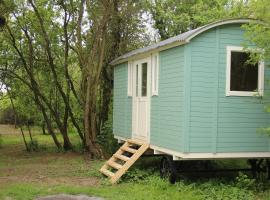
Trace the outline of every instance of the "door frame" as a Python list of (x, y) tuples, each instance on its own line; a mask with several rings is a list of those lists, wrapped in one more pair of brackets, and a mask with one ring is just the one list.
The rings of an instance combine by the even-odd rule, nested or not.
[[(132, 139), (137, 139), (142, 140), (145, 142), (150, 143), (150, 128), (151, 122), (150, 123), (151, 98), (151, 85), (152, 77), (151, 72), (152, 74), (152, 69), (151, 56), (141, 59), (132, 61), (132, 80), (133, 84), (132, 91)], [(136, 84), (136, 65), (144, 63), (147, 62), (147, 97), (143, 97), (146, 98), (147, 98), (148, 103), (147, 107), (147, 119), (148, 123), (147, 124), (147, 136), (144, 138), (140, 138), (136, 137), (135, 129), (136, 129)], [(137, 88), (139, 89), (138, 92), (141, 91), (141, 88)], [(140, 77), (138, 81), (141, 81)]]

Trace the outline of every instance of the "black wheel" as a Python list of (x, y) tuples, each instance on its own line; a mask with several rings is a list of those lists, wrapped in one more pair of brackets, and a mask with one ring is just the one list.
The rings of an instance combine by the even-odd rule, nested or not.
[(268, 180), (270, 180), (270, 159), (267, 159), (266, 162), (267, 168), (267, 172)]
[(160, 165), (160, 177), (163, 178), (168, 178), (168, 179), (171, 184), (174, 184), (176, 182), (176, 178), (177, 174), (175, 164), (172, 158), (173, 157), (167, 156), (163, 156), (165, 157), (162, 157)]
[(252, 159), (248, 160), (248, 161), (251, 167), (253, 178), (258, 178), (262, 176), (265, 176), (265, 173), (269, 180), (270, 178), (270, 161), (267, 159)]
[(251, 168), (252, 176), (255, 180), (256, 179), (258, 174), (257, 165), (258, 160), (256, 159), (249, 159), (248, 161), (248, 165), (249, 164)]

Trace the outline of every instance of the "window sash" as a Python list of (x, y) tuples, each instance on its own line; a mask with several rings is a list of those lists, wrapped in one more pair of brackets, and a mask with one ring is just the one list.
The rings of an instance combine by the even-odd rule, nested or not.
[(226, 79), (226, 96), (257, 96), (255, 95), (263, 96), (264, 82), (264, 62), (262, 62), (262, 61), (258, 63), (258, 91), (253, 92), (251, 91), (231, 91), (230, 87), (231, 81), (231, 52), (245, 52), (243, 47), (235, 46), (227, 46), (227, 60)]

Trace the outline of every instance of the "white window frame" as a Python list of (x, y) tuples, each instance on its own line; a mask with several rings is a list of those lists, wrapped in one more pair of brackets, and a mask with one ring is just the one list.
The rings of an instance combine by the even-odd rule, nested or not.
[(264, 84), (264, 62), (262, 61), (258, 63), (258, 91), (250, 92), (252, 91), (231, 91), (230, 88), (231, 69), (231, 52), (245, 52), (244, 48), (239, 46), (227, 46), (227, 60), (226, 79), (226, 96), (263, 96)]
[(133, 89), (133, 63), (134, 62), (130, 61), (128, 63), (128, 80), (127, 95), (128, 97), (132, 97), (133, 91), (132, 93)]
[(151, 61), (152, 65), (152, 79), (151, 83), (152, 82), (151, 86), (152, 92), (152, 96), (157, 96), (158, 94), (159, 78), (159, 54), (157, 53), (153, 54), (152, 55), (152, 63)]

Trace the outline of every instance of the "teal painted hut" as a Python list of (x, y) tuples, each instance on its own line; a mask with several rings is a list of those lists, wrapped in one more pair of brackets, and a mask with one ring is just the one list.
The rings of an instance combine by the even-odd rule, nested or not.
[[(136, 139), (149, 144), (155, 153), (172, 155), (174, 160), (185, 159), (248, 158), (265, 158), (270, 157), (270, 137), (258, 133), (258, 129), (270, 125), (270, 117), (264, 110), (264, 96), (268, 86), (265, 77), (269, 77), (270, 71), (265, 67), (263, 61), (255, 64), (247, 64), (250, 55), (241, 47), (245, 40), (242, 25), (251, 21), (247, 19), (234, 19), (221, 21), (209, 24), (168, 39), (153, 45), (133, 51), (121, 56), (113, 61), (114, 71), (113, 133), (118, 140)], [(250, 48), (257, 48), (251, 44)]]

